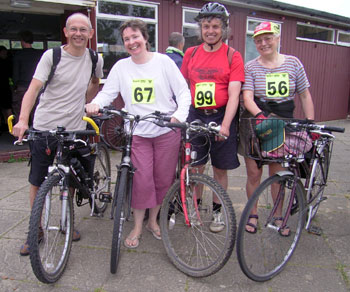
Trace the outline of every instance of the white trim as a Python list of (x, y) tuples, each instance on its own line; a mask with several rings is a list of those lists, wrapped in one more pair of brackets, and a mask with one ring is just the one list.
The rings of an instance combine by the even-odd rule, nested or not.
[(87, 7), (95, 7), (97, 2), (97, 0), (33, 0), (36, 2), (57, 3), (60, 4), (70, 5), (73, 5)]
[(313, 39), (298, 37), (296, 37), (296, 40), (311, 42), (319, 43), (328, 44), (335, 45), (335, 42), (324, 41)]

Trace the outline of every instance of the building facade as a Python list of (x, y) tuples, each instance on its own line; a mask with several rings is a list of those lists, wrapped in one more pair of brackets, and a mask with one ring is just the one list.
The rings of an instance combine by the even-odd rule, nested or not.
[[(280, 52), (297, 56), (304, 65), (311, 84), (311, 91), (315, 105), (317, 121), (323, 121), (346, 118), (349, 112), (350, 78), (350, 19), (314, 10), (302, 8), (269, 0), (244, 1), (240, 0), (224, 0), (219, 2), (225, 5), (230, 14), (230, 27), (231, 31), (228, 40), (228, 44), (240, 52), (246, 62), (256, 56), (255, 46), (251, 37), (255, 26), (262, 21), (273, 21), (279, 24), (281, 29), (281, 37)], [(21, 49), (17, 32), (23, 29), (29, 29), (33, 31), (35, 38), (35, 47), (44, 50), (65, 42), (62, 30), (66, 19), (72, 12), (80, 11), (90, 16), (95, 30), (95, 35), (90, 46), (102, 54), (105, 62), (104, 73), (106, 78), (110, 69), (117, 60), (126, 56), (118, 29), (122, 22), (132, 17), (141, 19), (147, 22), (150, 34), (150, 44), (153, 51), (164, 52), (168, 44), (168, 37), (171, 32), (176, 31), (183, 33), (186, 40), (185, 49), (190, 46), (198, 44), (198, 28), (194, 19), (203, 5), (209, 1), (193, 0), (97, 0), (0, 0), (0, 45), (4, 45), (11, 50)], [(300, 105), (297, 101), (296, 117), (302, 117)]]

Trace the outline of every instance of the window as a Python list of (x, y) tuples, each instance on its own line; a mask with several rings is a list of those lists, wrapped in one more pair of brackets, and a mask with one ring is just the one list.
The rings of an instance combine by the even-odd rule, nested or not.
[(10, 48), (10, 41), (7, 39), (0, 39), (0, 46), (2, 46), (7, 47), (5, 48), (9, 50)]
[(338, 31), (337, 40), (337, 44), (343, 46), (350, 46), (350, 32), (340, 31)]
[[(245, 62), (247, 62), (259, 56), (259, 53), (257, 52), (253, 37), (255, 27), (261, 23), (270, 20), (248, 18), (247, 21), (246, 41), (245, 44)], [(280, 32), (281, 34), (281, 24), (275, 21), (272, 21), (280, 26)], [(278, 52), (280, 48), (281, 47), (278, 47)]]
[(297, 23), (297, 40), (301, 40), (326, 43), (333, 44), (334, 42), (334, 29), (327, 28), (325, 27), (307, 24), (301, 23)]
[(195, 18), (198, 14), (200, 10), (199, 9), (195, 9), (185, 8), (187, 9), (183, 9), (183, 36), (185, 37), (185, 41), (184, 52), (185, 52), (187, 48), (198, 45), (202, 42), (199, 39), (199, 28), (197, 23), (195, 20)]
[(157, 51), (158, 46), (157, 44), (158, 24), (157, 26), (158, 12), (156, 4), (141, 3), (137, 3), (130, 1), (106, 0), (101, 0), (97, 2), (97, 51), (103, 56), (104, 62), (104, 69), (103, 67), (104, 77), (106, 78), (113, 65), (119, 60), (128, 56), (123, 44), (122, 38), (119, 32), (119, 28), (123, 22), (132, 18), (141, 19), (147, 23), (149, 36), (149, 42), (151, 46), (151, 51)]

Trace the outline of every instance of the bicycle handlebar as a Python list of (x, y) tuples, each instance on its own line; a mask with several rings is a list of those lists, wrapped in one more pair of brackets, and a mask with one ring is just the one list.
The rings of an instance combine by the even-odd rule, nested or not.
[[(84, 130), (70, 131), (66, 131), (64, 127), (58, 126), (57, 129), (53, 130), (45, 131), (33, 130), (29, 130), (27, 129), (24, 133), (24, 135), (29, 135), (29, 137), (27, 138), (22, 139), (23, 142), (27, 142), (30, 140), (34, 140), (38, 135), (45, 136), (52, 136), (61, 135), (66, 137), (71, 136), (71, 140), (75, 142), (78, 142), (82, 140), (80, 139), (75, 139), (75, 136), (80, 135), (99, 135), (100, 133), (99, 129), (95, 122), (90, 118), (84, 116), (82, 119), (87, 122), (92, 126), (94, 130)], [(8, 117), (8, 124), (9, 132), (12, 133), (13, 127), (13, 125), (14, 115), (12, 115)], [(14, 145), (23, 145), (23, 143), (17, 140), (14, 143)]]

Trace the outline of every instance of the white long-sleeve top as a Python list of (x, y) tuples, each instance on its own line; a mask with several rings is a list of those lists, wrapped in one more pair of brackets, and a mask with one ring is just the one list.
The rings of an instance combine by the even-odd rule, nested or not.
[[(174, 117), (182, 123), (186, 120), (191, 102), (191, 95), (187, 84), (184, 78), (174, 62), (168, 56), (158, 53), (153, 53), (152, 57), (146, 64), (137, 64), (132, 61), (131, 57), (119, 60), (112, 68), (104, 85), (103, 88), (93, 100), (92, 103), (97, 104), (101, 107), (110, 105), (120, 92), (124, 101), (126, 110), (130, 113), (142, 116), (149, 114), (157, 110), (170, 116)], [(162, 128), (150, 122), (140, 122), (133, 134), (144, 137), (157, 137), (170, 131), (170, 129), (165, 127)], [(151, 85), (148, 87), (152, 89), (153, 95), (150, 103), (136, 103), (135, 100), (139, 99), (140, 95), (137, 95), (141, 92), (136, 89), (143, 82)], [(151, 91), (143, 91), (143, 97), (146, 98)], [(172, 99), (175, 94), (176, 102)]]

